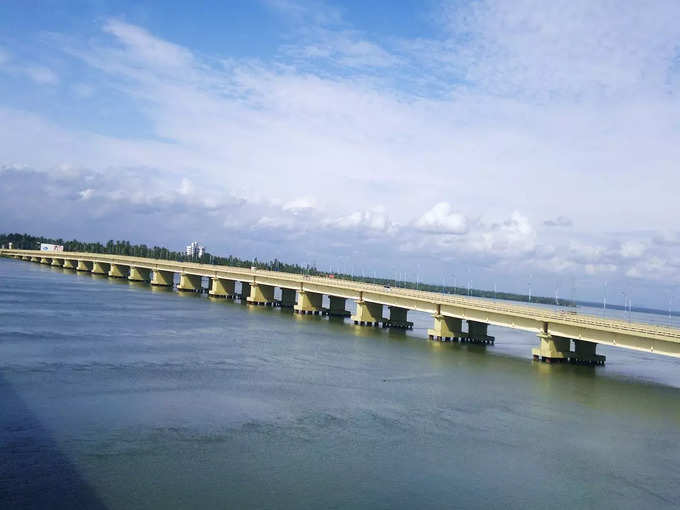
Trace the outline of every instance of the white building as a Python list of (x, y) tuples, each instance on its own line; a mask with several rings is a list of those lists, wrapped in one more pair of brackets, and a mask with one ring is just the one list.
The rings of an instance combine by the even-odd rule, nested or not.
[(186, 255), (189, 257), (199, 258), (203, 256), (205, 252), (205, 248), (197, 242), (192, 242), (191, 244), (186, 246)]

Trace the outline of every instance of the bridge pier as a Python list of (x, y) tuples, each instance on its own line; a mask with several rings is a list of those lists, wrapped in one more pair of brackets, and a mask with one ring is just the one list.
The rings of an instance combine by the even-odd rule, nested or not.
[(63, 266), (63, 259), (55, 258), (53, 258), (50, 266), (61, 267)]
[(93, 262), (91, 272), (93, 274), (99, 274), (108, 275), (108, 273), (110, 269), (110, 264), (102, 262)]
[(22, 256), (24, 257), (19, 257), (21, 260), (26, 261), (30, 261), (31, 259), (31, 257), (27, 256)]
[(366, 326), (377, 326), (384, 321), (382, 314), (383, 314), (383, 305), (381, 304), (364, 301), (361, 299), (356, 302), (356, 313), (351, 318), (355, 325)]
[(298, 291), (298, 301), (294, 308), (295, 313), (317, 315), (323, 315), (322, 300), (323, 296), (322, 294), (305, 291)]
[(577, 364), (596, 365), (604, 365), (606, 360), (606, 356), (596, 354), (597, 343), (587, 341), (574, 339), (574, 344), (575, 348), (569, 361)]
[(77, 271), (90, 272), (92, 269), (92, 264), (91, 262), (82, 260), (78, 260), (78, 263), (76, 269)]
[(157, 286), (172, 287), (174, 284), (174, 272), (158, 270), (153, 270), (153, 278), (151, 281), (151, 286)]
[(449, 341), (456, 341), (462, 337), (462, 319), (454, 317), (445, 316), (440, 314), (433, 315), (434, 321), (434, 326), (432, 329), (428, 329), (427, 333), (430, 340)]
[(245, 303), (247, 298), (250, 296), (251, 290), (251, 284), (248, 282), (241, 282), (241, 290), (240, 299), (242, 303)]
[(274, 287), (269, 285), (260, 284), (255, 282), (250, 285), (250, 293), (246, 300), (248, 304), (264, 306), (274, 306), (275, 302), (274, 297)]
[(40, 261), (41, 264), (50, 265), (52, 262), (52, 258), (42, 257)]
[(128, 280), (132, 281), (141, 282), (150, 282), (150, 270), (145, 268), (141, 268), (134, 266), (130, 266), (129, 271)]
[(532, 348), (532, 354), (534, 359), (543, 361), (549, 363), (555, 363), (568, 361), (571, 355), (570, 346), (571, 342), (569, 338), (554, 336), (546, 332), (542, 332), (538, 334), (540, 340), (540, 344), (538, 348)]
[(30, 261), (36, 263), (40, 263), (40, 258), (38, 257), (31, 257)]
[(491, 344), (495, 343), (495, 337), (489, 336), (487, 332), (488, 328), (488, 323), (467, 320), (468, 328), (467, 334), (462, 334), (461, 341), (472, 343)]
[(202, 280), (201, 276), (183, 273), (180, 273), (180, 281), (177, 287), (177, 291), (188, 292), (200, 292), (202, 287)]
[(413, 329), (413, 322), (407, 320), (408, 309), (400, 307), (394, 306), (388, 306), (390, 312), (389, 316), (389, 320), (383, 322), (383, 327), (395, 328), (404, 329)]
[(69, 269), (73, 270), (76, 269), (77, 261), (76, 261), (72, 259), (64, 259), (63, 264), (63, 268), (65, 269)]
[(130, 267), (126, 265), (115, 264), (111, 264), (108, 274), (109, 277), (120, 278), (128, 278), (130, 271)]
[(281, 297), (280, 306), (283, 308), (294, 308), (296, 301), (296, 290), (287, 288), (281, 288)]
[(329, 298), (329, 307), (326, 311), (326, 315), (333, 317), (348, 317), (352, 314), (346, 309), (346, 298), (331, 295)]
[(209, 293), (210, 296), (218, 298), (222, 298), (233, 299), (235, 292), (235, 281), (226, 279), (218, 278), (211, 278), (211, 287)]

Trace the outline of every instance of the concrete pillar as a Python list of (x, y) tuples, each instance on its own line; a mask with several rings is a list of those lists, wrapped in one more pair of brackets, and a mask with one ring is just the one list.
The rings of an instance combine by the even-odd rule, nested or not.
[(133, 266), (130, 266), (129, 274), (128, 279), (131, 281), (145, 282), (149, 282), (150, 278), (150, 270), (145, 268), (141, 268)]
[(329, 296), (329, 306), (327, 314), (332, 317), (348, 317), (352, 314), (346, 309), (346, 298), (335, 296)]
[(379, 322), (383, 322), (382, 312), (383, 314), (383, 305), (381, 304), (368, 302), (366, 301), (360, 300), (356, 302), (356, 306), (357, 306), (355, 315), (351, 316), (351, 320), (353, 320), (355, 325), (368, 326), (378, 326)]
[(275, 302), (274, 297), (274, 288), (273, 286), (256, 283), (252, 283), (250, 286), (250, 293), (246, 300), (248, 304), (268, 306), (273, 306)]
[(408, 309), (394, 306), (389, 306), (390, 315), (389, 316), (389, 320), (383, 323), (383, 327), (397, 328), (404, 329), (413, 329), (413, 322), (407, 320)]
[(233, 280), (218, 278), (211, 278), (211, 287), (209, 293), (210, 296), (215, 297), (221, 297), (229, 299), (233, 298), (235, 293), (235, 281)]
[(41, 265), (42, 264), (50, 265), (52, 262), (52, 258), (42, 257), (40, 261)]
[(40, 257), (32, 257), (31, 260), (31, 262), (40, 263), (41, 260)]
[(195, 292), (199, 292), (202, 287), (202, 280), (201, 276), (183, 273), (180, 273), (180, 281), (177, 287), (177, 291)]
[(240, 295), (241, 302), (245, 303), (247, 298), (250, 296), (251, 290), (251, 286), (249, 282), (241, 282), (241, 297)]
[(81, 271), (90, 272), (92, 268), (92, 263), (89, 261), (79, 260), (78, 263), (76, 270)]
[(110, 264), (102, 262), (93, 262), (91, 273), (96, 274), (101, 274), (108, 275), (108, 273), (110, 269)]
[(571, 342), (569, 338), (554, 336), (546, 332), (542, 332), (538, 334), (540, 341), (540, 347), (532, 349), (532, 354), (534, 359), (544, 361), (550, 363), (568, 361), (571, 356), (570, 347)]
[(77, 264), (77, 261), (70, 259), (64, 259), (63, 264), (63, 268), (68, 269), (75, 269)]
[(115, 264), (111, 264), (108, 274), (109, 277), (122, 278), (127, 278), (129, 275), (130, 267), (126, 265)]
[(63, 259), (55, 258), (53, 258), (51, 264), (53, 266), (62, 267), (63, 265)]
[(574, 343), (575, 348), (569, 360), (577, 364), (598, 365), (604, 365), (606, 360), (605, 356), (596, 354), (596, 343), (582, 340), (576, 340), (575, 338)]
[(30, 261), (31, 259), (31, 257), (27, 256), (23, 256), (22, 258), (21, 256), (21, 260), (26, 261)]
[(156, 286), (172, 287), (174, 284), (174, 272), (170, 271), (154, 270), (153, 273), (153, 278), (151, 281), (151, 285)]
[(427, 331), (429, 339), (434, 340), (446, 341), (457, 340), (462, 337), (462, 319), (454, 317), (445, 316), (440, 314), (433, 315), (434, 321), (434, 327)]
[(296, 301), (296, 290), (287, 288), (281, 288), (281, 301), (280, 306), (283, 308), (294, 308)]
[(323, 314), (322, 301), (323, 296), (322, 294), (305, 291), (298, 291), (298, 301), (294, 308), (295, 313), (306, 314), (319, 315)]
[(491, 344), (495, 342), (495, 337), (489, 336), (487, 332), (488, 330), (488, 324), (486, 323), (468, 320), (468, 332), (461, 337), (461, 340), (473, 343)]

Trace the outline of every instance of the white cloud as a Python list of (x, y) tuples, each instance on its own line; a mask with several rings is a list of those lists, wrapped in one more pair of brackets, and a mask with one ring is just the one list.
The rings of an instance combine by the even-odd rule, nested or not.
[(426, 232), (440, 233), (461, 234), (465, 233), (467, 229), (467, 220), (465, 216), (457, 212), (453, 212), (451, 206), (447, 201), (438, 203), (420, 217), (415, 223), (415, 227)]

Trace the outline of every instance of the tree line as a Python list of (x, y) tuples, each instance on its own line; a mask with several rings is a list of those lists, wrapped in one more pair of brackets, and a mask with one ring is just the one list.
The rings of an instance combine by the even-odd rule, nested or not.
[[(185, 252), (176, 251), (157, 246), (150, 247), (145, 244), (134, 244), (124, 240), (110, 240), (103, 244), (99, 242), (84, 242), (73, 239), (69, 241), (59, 238), (52, 238), (15, 233), (0, 234), (0, 246), (7, 246), (11, 242), (14, 249), (39, 249), (40, 243), (63, 245), (65, 251), (111, 254), (187, 262), (192, 262), (239, 267), (256, 267), (260, 269), (318, 276), (328, 276), (327, 272), (320, 271), (313, 265), (305, 265), (286, 263), (275, 258), (269, 261), (260, 261), (256, 258), (251, 260), (230, 256), (217, 256), (206, 252), (200, 257), (187, 256)], [(349, 274), (335, 273), (333, 277), (387, 286), (396, 286), (403, 288), (450, 294), (459, 294), (487, 298), (529, 302), (529, 295), (506, 292), (499, 292), (480, 289), (471, 289), (442, 285), (437, 285), (420, 282), (401, 281), (385, 278), (374, 278)], [(575, 306), (571, 301), (563, 300), (556, 303), (554, 298), (537, 296), (531, 296), (530, 301), (535, 303), (550, 304), (558, 304), (564, 306)]]

